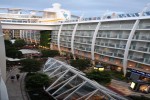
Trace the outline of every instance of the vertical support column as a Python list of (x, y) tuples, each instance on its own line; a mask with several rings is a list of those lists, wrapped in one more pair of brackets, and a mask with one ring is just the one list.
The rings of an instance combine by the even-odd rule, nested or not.
[(24, 40), (24, 34), (25, 30), (22, 30), (22, 37)]
[(28, 37), (27, 33), (28, 35), (28, 31), (27, 29), (25, 33), (26, 37), (26, 39), (25, 37), (27, 44), (28, 42)]
[(60, 35), (63, 25), (64, 24), (61, 24), (58, 32), (58, 36), (57, 41), (59, 53), (61, 54), (60, 45)]
[[(133, 36), (134, 36), (136, 29), (137, 28), (140, 21), (140, 20), (138, 17), (137, 20), (135, 22), (135, 24), (134, 24), (129, 36), (127, 42), (125, 49), (124, 56), (123, 65), (123, 69), (124, 77), (126, 74), (127, 64), (127, 60), (129, 52), (129, 48), (131, 44)], [(145, 10), (146, 11), (148, 7), (148, 5), (147, 5), (140, 14), (139, 16), (140, 18), (143, 14)]]
[(22, 37), (22, 30), (20, 30), (19, 35), (20, 40)]
[(34, 40), (37, 45), (37, 41), (36, 34), (38, 33), (34, 32), (36, 33), (33, 33), (34, 37)]
[(76, 31), (78, 24), (78, 22), (77, 22), (72, 33), (71, 44), (71, 51), (73, 55), (73, 58), (76, 59), (74, 53), (74, 39)]
[[(0, 23), (0, 51), (1, 49), (0, 56), (0, 70), (1, 72), (0, 73), (4, 81), (6, 80), (6, 60), (5, 51), (4, 40), (2, 31), (1, 22)], [(0, 78), (1, 78), (1, 77), (0, 76)]]
[(30, 35), (29, 33), (30, 37), (30, 41), (32, 44), (32, 39), (31, 35), (32, 33), (33, 35), (32, 30), (30, 30)]
[(28, 31), (26, 31), (25, 33), (25, 37), (27, 40), (27, 35)]
[(12, 30), (12, 38), (14, 38), (14, 30)]
[(4, 82), (5, 80), (6, 82), (6, 58), (5, 53), (6, 55), (5, 50), (4, 39), (1, 25), (1, 21), (0, 23), (0, 51), (1, 49), (0, 56), (0, 100), (8, 100), (8, 95), (6, 86)]
[(94, 62), (95, 58), (94, 54), (95, 46), (96, 38), (99, 28), (101, 24), (101, 21), (99, 21), (96, 27), (95, 31), (93, 35), (91, 49), (91, 57), (93, 65), (95, 65), (95, 60)]
[(102, 22), (99, 22), (95, 30), (92, 40), (91, 51), (91, 56), (93, 61), (95, 59), (94, 54), (95, 44), (96, 38), (99, 28), (99, 27), (101, 23)]

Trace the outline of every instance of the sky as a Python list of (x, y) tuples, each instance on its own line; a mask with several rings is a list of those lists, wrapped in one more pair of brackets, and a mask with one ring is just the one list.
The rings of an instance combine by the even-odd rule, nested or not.
[(82, 14), (85, 17), (89, 17), (100, 16), (107, 12), (127, 13), (131, 13), (140, 12), (149, 2), (150, 4), (150, 0), (0, 0), (0, 8), (20, 8), (29, 9), (38, 10), (42, 10), (46, 8), (51, 8), (53, 3), (59, 3), (61, 4), (61, 8), (65, 9), (70, 10), (73, 15), (81, 16)]

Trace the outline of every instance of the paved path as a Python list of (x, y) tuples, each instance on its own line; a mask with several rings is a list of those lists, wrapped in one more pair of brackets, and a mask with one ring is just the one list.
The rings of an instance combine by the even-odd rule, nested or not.
[(129, 89), (130, 83), (128, 83), (116, 80), (113, 79), (111, 82), (110, 87), (112, 87), (112, 88), (117, 90), (117, 91), (121, 93), (119, 94), (124, 94), (126, 96), (130, 95), (134, 95), (138, 96), (143, 95), (150, 98), (150, 94), (146, 94), (138, 92), (135, 92)]
[[(23, 73), (19, 73), (19, 71), (17, 67), (16, 66), (13, 70), (7, 73), (7, 78), (6, 83), (9, 99), (10, 100), (28, 100), (26, 94), (26, 92), (24, 90), (24, 76), (27, 74)], [(10, 78), (10, 76), (15, 75), (17, 74), (18, 73), (20, 74), (20, 78), (17, 82), (16, 78), (13, 82)]]

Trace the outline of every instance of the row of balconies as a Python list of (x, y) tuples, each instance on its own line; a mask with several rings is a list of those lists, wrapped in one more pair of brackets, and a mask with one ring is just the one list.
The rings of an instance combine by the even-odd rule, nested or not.
[(144, 23), (143, 24), (139, 24), (138, 29), (150, 29), (150, 26), (148, 22), (148, 24)]
[(119, 30), (123, 29), (127, 29), (131, 30), (133, 28), (133, 24), (111, 24), (111, 22), (109, 26), (109, 24), (105, 25), (101, 25), (100, 28), (101, 29), (107, 29), (105, 30), (109, 29), (107, 30), (119, 29)]
[(131, 44), (130, 49), (135, 50), (147, 52), (150, 52), (150, 47), (140, 47), (133, 45), (132, 46)]
[(83, 40), (75, 39), (74, 41), (78, 43), (83, 43), (92, 44), (92, 41), (87, 40)]
[(145, 35), (136, 35), (132, 38), (138, 40), (146, 40), (150, 41), (150, 36), (145, 36), (147, 35), (143, 36)]
[(73, 30), (74, 29), (74, 25), (68, 25), (66, 26), (62, 26), (62, 30)]
[(138, 57), (130, 55), (129, 54), (128, 59), (129, 59), (137, 61), (143, 63), (150, 64), (150, 58), (140, 57)]
[(123, 44), (118, 44), (108, 43), (104, 43), (96, 42), (96, 45), (100, 46), (104, 46), (117, 48), (125, 49), (125, 46), (127, 45)]
[(67, 39), (61, 38), (60, 41), (72, 42), (71, 41), (71, 39)]
[(84, 24), (86, 25), (78, 25), (77, 30), (95, 30), (95, 29), (97, 25), (98, 24), (92, 25), (88, 25)]
[(82, 50), (87, 51), (91, 51), (91, 48), (88, 47), (76, 46), (73, 48)]
[(68, 43), (60, 43), (60, 46), (67, 47), (71, 48), (70, 47), (72, 46)]
[(83, 44), (91, 45), (91, 42), (85, 41), (82, 42), (75, 40), (74, 39), (74, 43)]
[(75, 36), (86, 37), (90, 37), (94, 34), (91, 33), (90, 34), (88, 33), (76, 33)]
[(109, 51), (105, 52), (107, 51), (103, 51), (99, 49), (95, 49), (96, 54), (97, 53), (101, 53), (100, 54), (109, 56), (113, 57), (117, 57), (122, 58), (125, 56), (121, 53), (113, 52), (107, 52)]
[(110, 38), (123, 39), (128, 39), (129, 35), (127, 35), (123, 34), (125, 35), (121, 34), (114, 35), (108, 34), (100, 34), (100, 32), (97, 36), (97, 38), (102, 37), (106, 38)]
[(72, 36), (72, 33), (63, 33), (65, 32), (61, 33), (60, 35), (71, 36)]

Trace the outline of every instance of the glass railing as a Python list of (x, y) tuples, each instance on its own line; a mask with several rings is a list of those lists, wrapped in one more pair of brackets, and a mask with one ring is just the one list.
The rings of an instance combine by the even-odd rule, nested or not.
[(144, 47), (139, 47), (131, 45), (130, 48), (131, 50), (135, 50), (147, 52), (150, 52), (150, 48)]
[(124, 56), (122, 52), (122, 54), (120, 53), (114, 53), (114, 56), (123, 58)]
[(99, 34), (98, 33), (97, 38), (99, 37), (110, 38), (123, 39), (128, 39), (129, 35), (124, 35), (120, 34), (113, 36), (108, 35), (104, 34), (105, 35), (101, 34)]
[(145, 35), (136, 35), (132, 38), (138, 40), (146, 40), (150, 41), (150, 36), (145, 36), (147, 35), (143, 36)]
[(129, 55), (128, 58), (129, 59), (141, 62), (144, 62), (144, 58), (142, 57), (138, 57)]
[(150, 58), (144, 58), (144, 63), (150, 64)]

